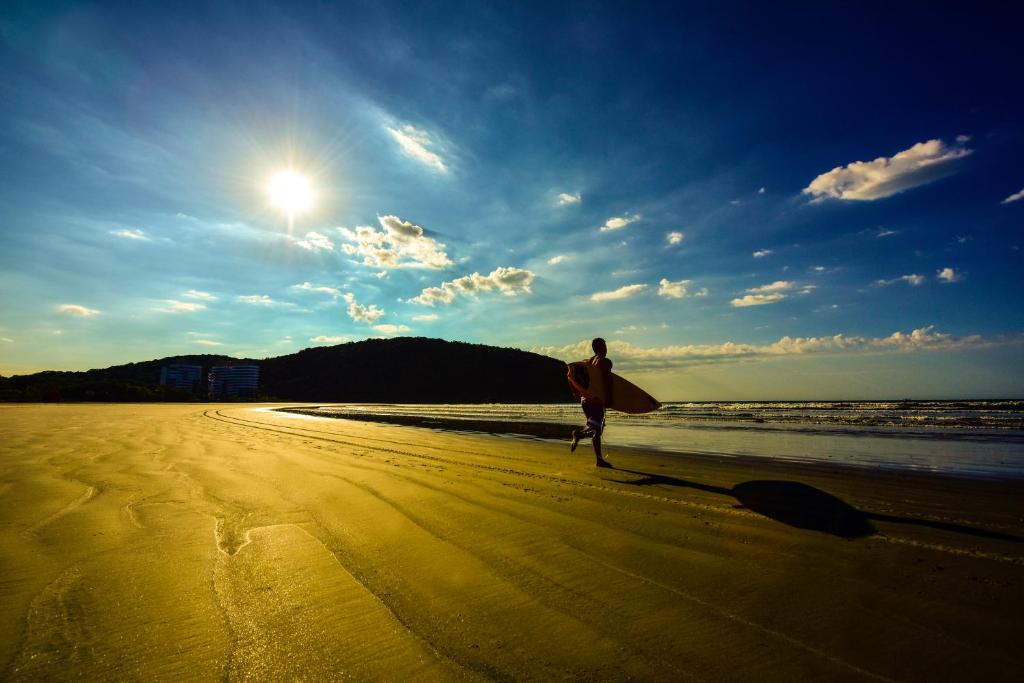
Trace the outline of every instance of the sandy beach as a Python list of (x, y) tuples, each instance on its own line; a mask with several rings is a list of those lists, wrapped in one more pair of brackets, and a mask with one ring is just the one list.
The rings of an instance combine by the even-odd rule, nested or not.
[(1024, 483), (657, 453), (616, 448), (612, 420), (606, 450), (616, 469), (597, 470), (587, 443), (578, 451), (538, 441), (282, 414), (251, 405), (0, 405), (0, 678), (7, 680), (71, 679), (432, 680), (524, 679), (683, 680), (1016, 680), (1024, 662), (1019, 640), (1024, 610)]

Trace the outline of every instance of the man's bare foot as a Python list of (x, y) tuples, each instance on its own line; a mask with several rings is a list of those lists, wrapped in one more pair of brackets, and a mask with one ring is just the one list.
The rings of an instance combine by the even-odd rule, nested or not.
[(612, 464), (603, 458), (596, 461), (596, 467), (605, 468), (613, 468)]
[(577, 430), (573, 430), (571, 442), (570, 447), (570, 451), (573, 452), (575, 451), (578, 445), (580, 438), (580, 436)]

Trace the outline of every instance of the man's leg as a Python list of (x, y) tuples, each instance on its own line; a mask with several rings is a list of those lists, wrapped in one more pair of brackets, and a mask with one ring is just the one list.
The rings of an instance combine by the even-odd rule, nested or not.
[(589, 425), (581, 429), (573, 429), (570, 447), (571, 452), (575, 451), (581, 438), (589, 438), (594, 436), (595, 432)]
[(613, 465), (604, 459), (601, 452), (601, 439), (600, 434), (595, 434), (593, 437), (592, 442), (596, 457), (596, 467), (611, 468)]

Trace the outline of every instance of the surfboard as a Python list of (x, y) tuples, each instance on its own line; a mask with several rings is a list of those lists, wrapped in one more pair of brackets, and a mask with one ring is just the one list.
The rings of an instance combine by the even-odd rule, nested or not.
[[(662, 404), (637, 386), (613, 372), (611, 373), (613, 402), (608, 408), (631, 414), (641, 414), (657, 410)], [(587, 361), (579, 361), (568, 364), (568, 380), (571, 387), (583, 397), (604, 399), (604, 392), (598, 381), (591, 381), (590, 372), (592, 368)]]

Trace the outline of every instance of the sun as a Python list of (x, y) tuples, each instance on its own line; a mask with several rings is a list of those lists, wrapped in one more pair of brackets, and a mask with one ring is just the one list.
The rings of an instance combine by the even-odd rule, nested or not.
[(271, 176), (266, 186), (266, 190), (271, 203), (287, 212), (290, 219), (299, 213), (305, 212), (313, 207), (314, 195), (310, 181), (307, 177), (293, 170), (289, 169), (278, 172)]

